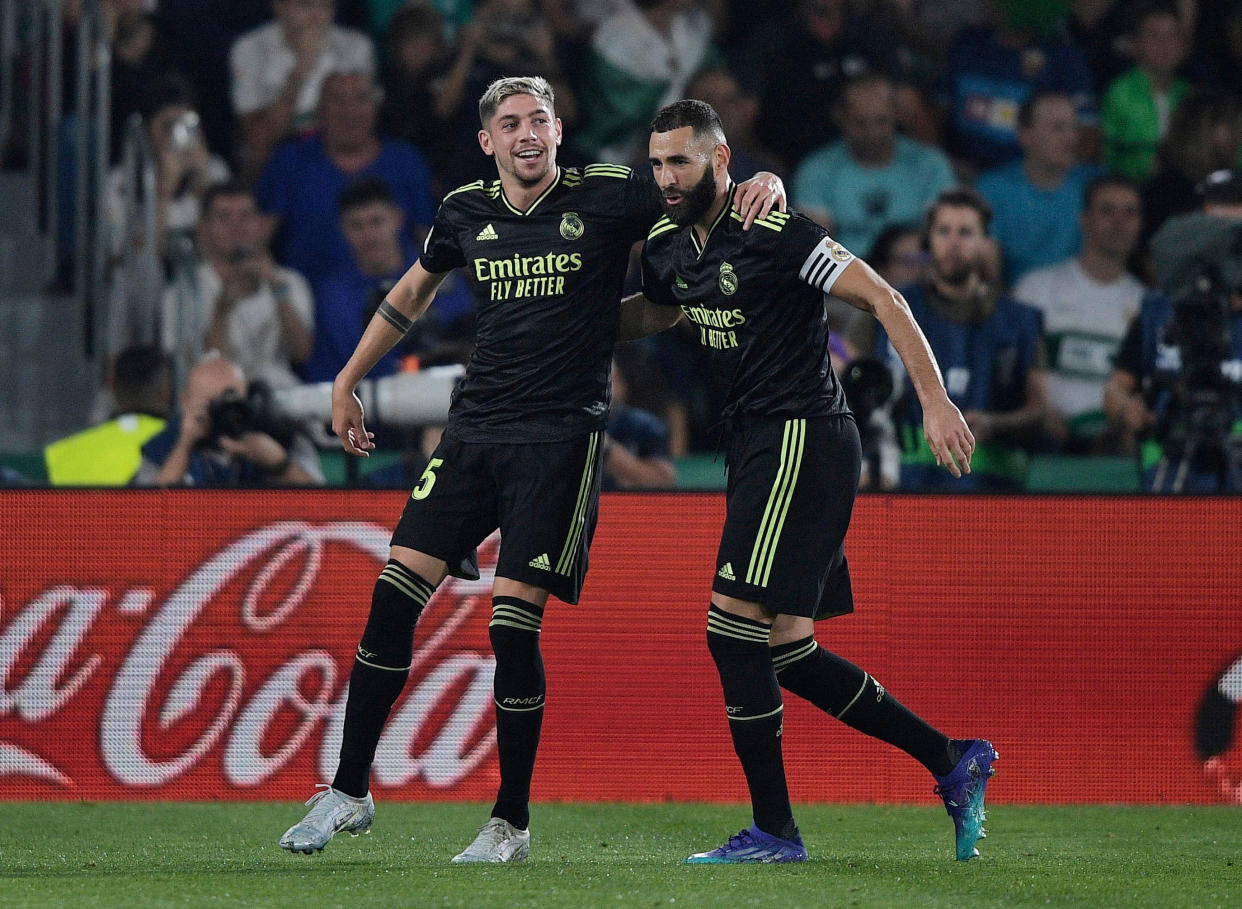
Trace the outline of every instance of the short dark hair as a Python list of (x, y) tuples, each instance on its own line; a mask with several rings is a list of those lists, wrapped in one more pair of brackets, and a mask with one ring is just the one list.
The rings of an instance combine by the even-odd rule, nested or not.
[(921, 228), (917, 223), (909, 222), (898, 222), (884, 228), (874, 241), (870, 249), (863, 258), (869, 264), (878, 268), (886, 265), (892, 260), (898, 241), (903, 237), (908, 235), (921, 236)]
[(176, 72), (167, 72), (157, 77), (147, 84), (138, 100), (137, 108), (144, 122), (148, 122), (162, 109), (175, 105), (193, 107), (195, 102), (194, 92), (191, 84), (187, 78)]
[(253, 198), (255, 194), (243, 181), (233, 179), (212, 183), (203, 194), (200, 204), (200, 211), (205, 214), (210, 211), (216, 199), (222, 196), (245, 196)]
[(959, 186), (942, 191), (927, 208), (924, 219), (923, 228), (925, 238), (929, 234), (939, 209), (945, 207), (961, 207), (974, 209), (979, 215), (984, 233), (989, 234), (993, 213), (991, 205), (983, 195), (971, 187)]
[(409, 3), (395, 12), (390, 20), (383, 37), (384, 45), (390, 57), (394, 57), (402, 42), (409, 38), (429, 33), (442, 44), (443, 18), (437, 8), (430, 4)]
[(723, 144), (725, 140), (724, 130), (718, 115), (712, 106), (704, 101), (693, 99), (684, 99), (667, 105), (660, 110), (651, 122), (650, 129), (652, 133), (663, 133), (690, 126), (696, 139), (708, 134), (717, 142)]
[(1181, 15), (1176, 5), (1168, 0), (1150, 0), (1137, 5), (1137, 9), (1132, 11), (1129, 34), (1136, 35), (1143, 26), (1149, 19), (1157, 17), (1171, 17), (1181, 22)]
[(887, 74), (878, 70), (866, 70), (847, 77), (840, 85), (835, 95), (835, 101), (838, 106), (844, 106), (847, 93), (856, 88), (868, 87), (874, 85), (882, 85), (888, 87), (891, 91), (895, 86), (895, 81)]
[(1033, 124), (1037, 107), (1043, 102), (1050, 99), (1062, 99), (1074, 106), (1073, 99), (1069, 93), (1060, 90), (1044, 88), (1032, 92), (1022, 103), (1019, 108), (1017, 120), (1017, 126), (1028, 129)]
[(112, 367), (112, 389), (118, 413), (142, 412), (154, 415), (165, 415), (159, 411), (166, 409), (171, 378), (171, 362), (169, 357), (159, 346), (146, 344), (126, 347), (117, 354)]
[(1129, 190), (1141, 199), (1141, 189), (1139, 184), (1130, 177), (1120, 174), (1105, 174), (1096, 177), (1089, 181), (1084, 188), (1083, 201), (1084, 210), (1091, 206), (1100, 192), (1109, 188), (1119, 188)]
[(359, 178), (348, 184), (339, 194), (337, 199), (339, 212), (343, 213), (375, 203), (397, 205), (390, 184), (381, 177), (371, 175)]

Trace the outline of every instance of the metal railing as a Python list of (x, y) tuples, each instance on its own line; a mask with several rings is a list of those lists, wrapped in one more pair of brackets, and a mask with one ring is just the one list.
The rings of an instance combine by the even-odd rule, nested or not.
[[(37, 224), (20, 226), (38, 234), (45, 242), (48, 273), (40, 276), (43, 284), (69, 284), (83, 321), (84, 354), (92, 360), (107, 352), (100, 349), (100, 329), (108, 314), (104, 294), (107, 260), (106, 237), (100, 228), (104, 186), (107, 178), (110, 119), (110, 30), (100, 0), (81, 0), (74, 46), (65, 48), (65, 0), (6, 0), (0, 4), (0, 153), (29, 180), (38, 201)], [(76, 105), (73, 110), (64, 110), (65, 53), (71, 53)]]

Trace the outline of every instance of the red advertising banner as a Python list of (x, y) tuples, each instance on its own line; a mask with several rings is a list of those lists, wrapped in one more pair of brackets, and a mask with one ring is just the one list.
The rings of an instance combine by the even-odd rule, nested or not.
[[(0, 799), (298, 799), (333, 774), (352, 658), (403, 495), (371, 492), (5, 491), (0, 506)], [(870, 496), (859, 500), (848, 546), (858, 612), (817, 626), (819, 643), (868, 669), (896, 697), (953, 737), (990, 737), (1002, 756), (989, 798), (998, 802), (1242, 802), (1242, 727), (1234, 715), (1242, 695), (1241, 558), (1242, 499), (922, 497)], [(581, 604), (549, 603), (542, 634), (549, 693), (533, 796), (553, 800), (743, 800), (746, 790), (730, 744), (719, 686), (705, 643), (705, 620), (723, 501), (717, 494), (606, 495)], [(491, 799), (497, 782), (488, 622), (497, 537), (481, 547), (482, 581), (442, 584), (419, 624), (412, 677), (382, 737), (374, 769), (374, 789), (382, 799)], [(910, 757), (846, 728), (790, 695), (783, 739), (792, 795), (802, 801), (928, 801), (932, 780)]]

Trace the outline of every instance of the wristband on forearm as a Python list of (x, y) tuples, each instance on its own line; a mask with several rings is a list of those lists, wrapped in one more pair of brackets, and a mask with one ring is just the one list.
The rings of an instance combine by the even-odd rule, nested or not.
[(385, 299), (379, 306), (377, 311), (378, 315), (399, 331), (403, 335), (407, 334), (413, 326), (413, 321), (408, 318), (393, 306)]

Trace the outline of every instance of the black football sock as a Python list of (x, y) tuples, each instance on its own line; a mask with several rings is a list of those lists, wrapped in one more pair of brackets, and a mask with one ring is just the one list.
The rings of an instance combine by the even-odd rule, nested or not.
[(732, 740), (743, 769), (751, 796), (755, 825), (765, 832), (788, 840), (796, 835), (783, 764), (781, 741), (783, 706), (781, 693), (768, 651), (770, 626), (723, 611), (713, 604), (709, 609), (707, 637), (708, 646), (720, 676)]
[(811, 635), (803, 639), (772, 647), (771, 657), (780, 685), (855, 729), (898, 747), (913, 757), (939, 777), (949, 773), (956, 763), (949, 739), (906, 708), (888, 693), (881, 684), (862, 669), (819, 646)]
[(350, 796), (363, 797), (369, 790), (369, 772), (383, 727), (407, 680), (412, 659), (414, 628), (423, 609), (435, 590), (435, 586), (397, 561), (389, 560), (377, 579), (373, 594), (372, 607), (357, 652), (350, 679), (339, 764), (332, 787)]
[(494, 597), (489, 633), (496, 662), (494, 684), (497, 724), (497, 739), (501, 781), (492, 816), (501, 818), (521, 829), (528, 828), (530, 787), (539, 742), (546, 690), (545, 677), (539, 642), (543, 610), (534, 604), (515, 597)]

